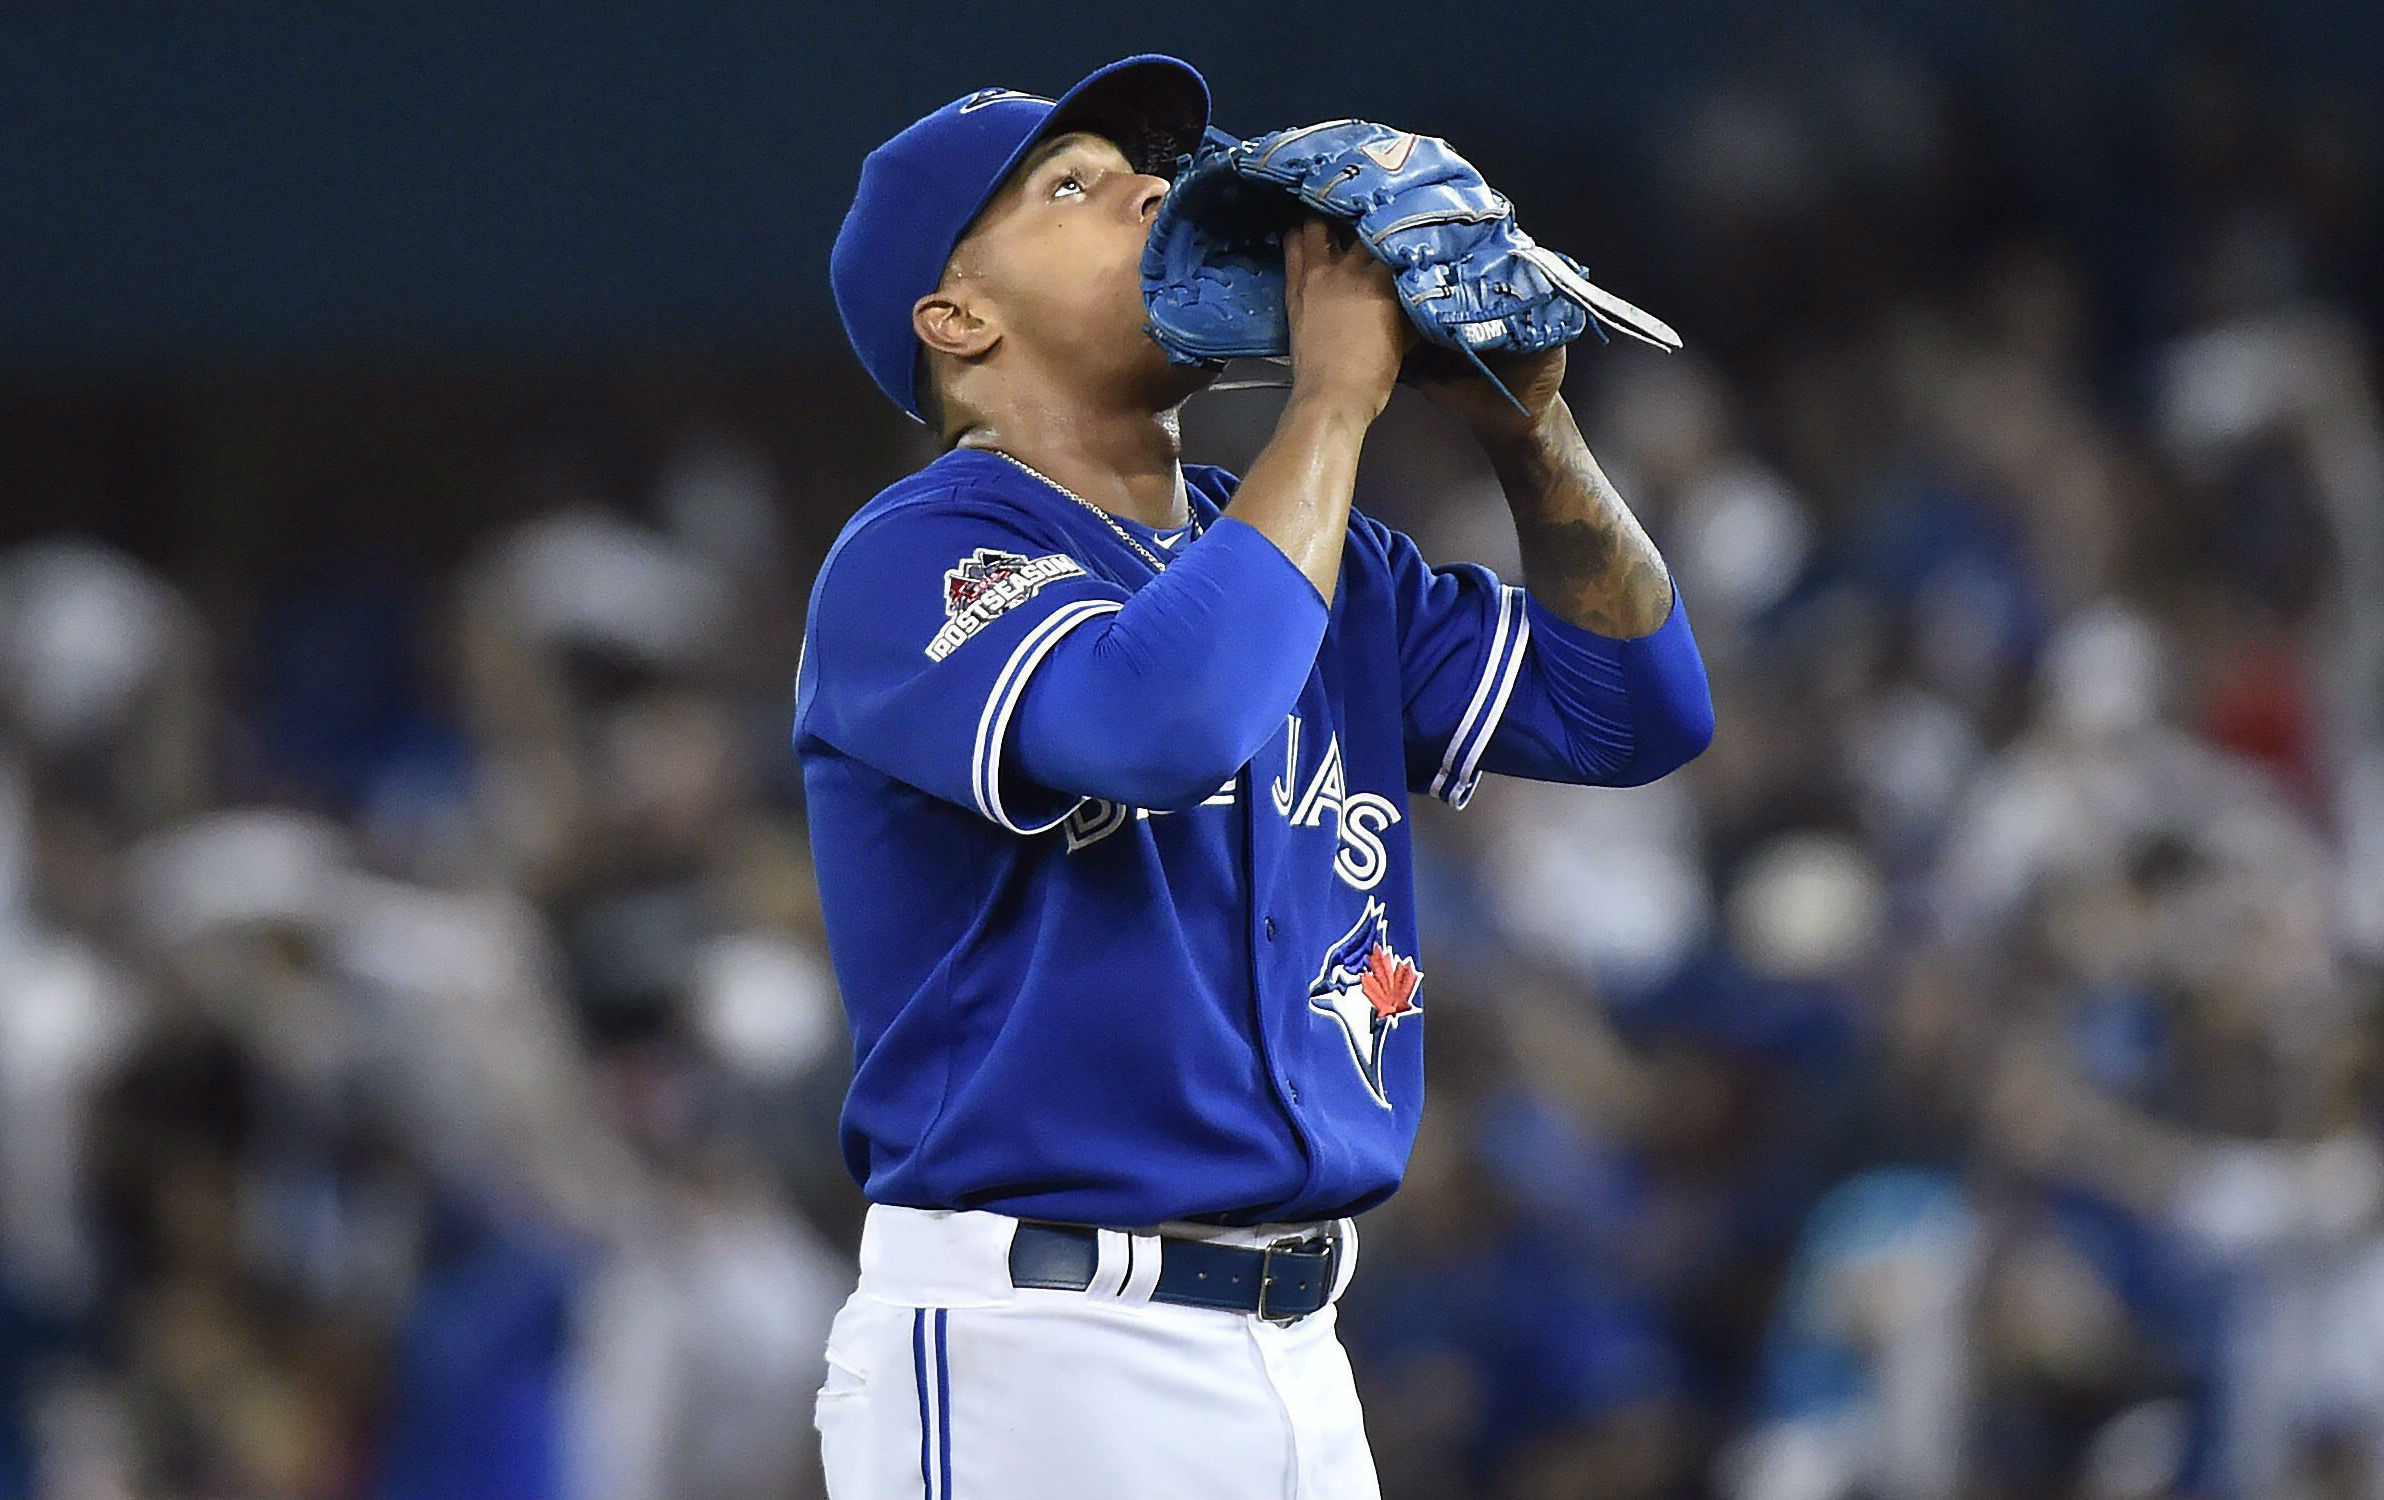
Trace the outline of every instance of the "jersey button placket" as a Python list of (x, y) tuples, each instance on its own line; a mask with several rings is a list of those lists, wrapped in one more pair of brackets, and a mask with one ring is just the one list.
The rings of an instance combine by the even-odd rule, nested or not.
[[(1299, 1100), (1299, 1093), (1296, 1084), (1285, 1074), (1278, 1081), (1287, 1103), (1296, 1104)], [(1277, 937), (1277, 922), (1271, 914), (1262, 918), (1262, 932), (1267, 942), (1274, 942)]]

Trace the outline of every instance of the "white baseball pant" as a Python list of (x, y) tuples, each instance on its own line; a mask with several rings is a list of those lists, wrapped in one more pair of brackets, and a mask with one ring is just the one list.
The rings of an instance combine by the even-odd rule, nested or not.
[[(1378, 1485), (1348, 1360), (1335, 1334), (1336, 1307), (1284, 1325), (1241, 1313), (1150, 1302), (1160, 1251), (1156, 1235), (1103, 1230), (1092, 1287), (1083, 1292), (1012, 1287), (1007, 1259), (1016, 1219), (994, 1213), (925, 1211), (876, 1205), (866, 1217), (858, 1286), (833, 1323), (816, 1413), (830, 1500), (1378, 1500)], [(1334, 1296), (1346, 1287), (1357, 1257), (1354, 1224), (1346, 1221), (1237, 1230), (1171, 1224), (1167, 1232), (1253, 1246), (1321, 1231), (1345, 1236)]]

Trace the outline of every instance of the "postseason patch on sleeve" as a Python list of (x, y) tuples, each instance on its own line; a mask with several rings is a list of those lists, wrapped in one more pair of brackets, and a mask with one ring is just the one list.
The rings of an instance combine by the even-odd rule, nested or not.
[(943, 602), (946, 620), (923, 650), (930, 660), (940, 662), (983, 627), (1008, 610), (1033, 597), (1047, 584), (1084, 574), (1082, 567), (1065, 554), (1051, 554), (1031, 559), (1021, 554), (979, 547), (945, 573)]

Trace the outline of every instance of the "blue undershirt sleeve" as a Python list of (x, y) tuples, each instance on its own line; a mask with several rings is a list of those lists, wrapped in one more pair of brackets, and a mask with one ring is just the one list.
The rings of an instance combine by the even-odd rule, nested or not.
[(1567, 622), (1535, 597), (1524, 598), (1530, 628), (1516, 687), (1483, 757), (1482, 769), (1512, 776), (1629, 787), (1653, 781), (1694, 759), (1712, 741), (1714, 716), (1705, 669), (1676, 586), (1667, 619), (1652, 634), (1627, 640), (1609, 637)]
[(1644, 638), (1618, 640), (1567, 622), (1545, 604), (1476, 563), (1431, 566), (1407, 536), (1362, 514), (1353, 519), (1353, 542), (1379, 554), (1395, 600), (1411, 790), (1464, 807), (1485, 772), (1573, 784), (1635, 785), (1656, 779), (1700, 754), (1714, 731), (1706, 676), (1677, 587), (1665, 623)]
[(1282, 725), (1313, 668), (1330, 611), (1306, 575), (1263, 533), (1232, 517), (1222, 517), (1114, 614), (1069, 633), (1053, 647), (1027, 683), (1011, 726), (1010, 765), (1036, 785), (1158, 811), (1195, 807), (1233, 777)]

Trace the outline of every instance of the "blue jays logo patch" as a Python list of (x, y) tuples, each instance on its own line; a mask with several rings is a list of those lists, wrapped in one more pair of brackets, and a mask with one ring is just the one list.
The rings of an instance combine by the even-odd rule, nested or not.
[(980, 547), (944, 573), (943, 604), (946, 620), (923, 650), (930, 659), (939, 662), (1000, 614), (1036, 595), (1047, 583), (1084, 574), (1080, 565), (1062, 553), (1030, 559), (1021, 554)]
[(1422, 1012), (1414, 997), (1423, 977), (1412, 959), (1397, 954), (1390, 943), (1386, 910), (1380, 901), (1369, 900), (1357, 922), (1329, 951), (1309, 993), (1309, 1008), (1338, 1022), (1357, 1068), (1378, 1105), (1391, 1107), (1382, 1080), (1382, 1052), (1386, 1038), (1401, 1021)]

